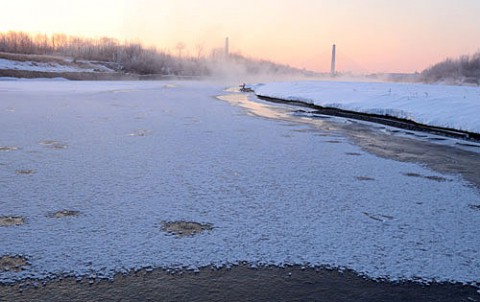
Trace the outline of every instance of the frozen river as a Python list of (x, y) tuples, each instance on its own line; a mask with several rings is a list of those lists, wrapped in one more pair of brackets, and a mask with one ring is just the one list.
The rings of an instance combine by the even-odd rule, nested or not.
[[(220, 85), (197, 82), (104, 82), (2, 81), (0, 86), (0, 215), (25, 218), (24, 225), (0, 226), (0, 256), (24, 256), (28, 262), (21, 271), (0, 271), (0, 282), (9, 282), (29, 277), (42, 278), (63, 275), (112, 277), (114, 273), (140, 268), (170, 267), (195, 269), (199, 267), (233, 265), (244, 261), (252, 265), (280, 265), (293, 264), (347, 268), (375, 278), (475, 282), (480, 280), (480, 241), (478, 234), (480, 223), (480, 192), (468, 177), (459, 173), (445, 173), (428, 165), (398, 161), (371, 151), (341, 129), (352, 121), (337, 119), (312, 119), (280, 105), (269, 106), (254, 102), (246, 105), (244, 96), (215, 98), (219, 95), (233, 94)], [(162, 222), (191, 221), (207, 225), (212, 228), (194, 236), (178, 237), (163, 231)], [(79, 215), (61, 217), (54, 215), (63, 209)], [(383, 128), (383, 135), (393, 135)]]

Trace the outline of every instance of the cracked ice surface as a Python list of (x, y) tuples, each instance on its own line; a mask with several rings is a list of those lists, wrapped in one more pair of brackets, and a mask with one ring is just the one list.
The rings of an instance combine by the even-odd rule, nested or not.
[[(0, 146), (16, 147), (9, 152), (0, 152), (0, 216), (25, 217), (26, 224), (15, 226), (0, 226), (0, 255), (24, 255), (29, 262), (21, 272), (0, 271), (0, 283), (30, 277), (45, 278), (56, 274), (91, 275), (110, 277), (116, 272), (145, 267), (195, 267), (211, 265), (225, 265), (245, 261), (255, 264), (296, 264), (347, 267), (372, 277), (385, 277), (393, 280), (417, 278), (466, 282), (479, 281), (480, 275), (478, 227), (480, 223), (480, 212), (471, 206), (479, 203), (480, 195), (457, 176), (438, 174), (420, 166), (379, 158), (364, 152), (338, 133), (314, 131), (306, 125), (245, 115), (241, 109), (211, 97), (222, 93), (222, 87), (201, 82), (178, 82), (171, 88), (160, 82), (0, 82)], [(210, 231), (179, 238), (162, 231), (162, 221), (192, 221), (213, 226)], [(79, 215), (55, 218), (48, 215), (59, 211), (78, 211)], [(69, 148), (49, 148), (44, 142), (56, 142)], [(18, 174), (17, 170), (32, 170), (35, 174)]]

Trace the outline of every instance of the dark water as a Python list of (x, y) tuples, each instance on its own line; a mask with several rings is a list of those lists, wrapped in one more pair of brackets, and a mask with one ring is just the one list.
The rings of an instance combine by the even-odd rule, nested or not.
[(341, 272), (324, 269), (303, 269), (297, 266), (283, 268), (269, 267), (254, 269), (243, 265), (225, 269), (214, 270), (206, 267), (197, 273), (189, 272), (170, 273), (160, 269), (149, 272), (141, 271), (124, 275), (117, 275), (114, 282), (108, 281), (91, 281), (87, 279), (78, 282), (73, 279), (58, 280), (48, 283), (44, 286), (32, 282), (21, 290), (19, 286), (0, 286), (0, 301), (426, 301), (480, 301), (480, 297), (475, 288), (456, 284), (436, 284), (426, 285), (411, 283), (400, 283), (378, 282), (362, 278), (349, 271)]

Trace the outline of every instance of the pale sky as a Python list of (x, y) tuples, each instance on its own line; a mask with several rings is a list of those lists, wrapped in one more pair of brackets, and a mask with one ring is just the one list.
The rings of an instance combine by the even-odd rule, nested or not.
[(14, 30), (35, 33), (63, 33), (88, 37), (109, 37), (138, 42), (174, 53), (177, 42), (184, 42), (190, 55), (196, 55), (201, 45), (206, 55), (212, 48), (223, 47), (225, 37), (229, 37), (231, 51), (254, 57), (318, 71), (329, 71), (331, 47), (334, 42), (337, 46), (337, 66), (340, 71), (371, 72), (410, 72), (419, 71), (446, 58), (475, 53), (480, 50), (480, 0), (155, 0), (0, 0), (0, 31)]

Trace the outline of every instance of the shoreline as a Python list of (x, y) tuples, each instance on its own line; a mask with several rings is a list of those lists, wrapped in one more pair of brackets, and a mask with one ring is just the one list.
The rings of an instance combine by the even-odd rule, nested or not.
[(25, 79), (55, 79), (60, 78), (72, 81), (152, 81), (175, 80), (196, 80), (200, 78), (193, 76), (182, 76), (158, 74), (149, 74), (143, 75), (139, 74), (116, 72), (91, 72), (85, 71), (67, 72), (45, 71), (14, 70), (14, 69), (0, 69), (0, 78), (10, 78), (18, 80)]
[(391, 126), (412, 131), (420, 131), (443, 136), (462, 139), (467, 141), (480, 142), (480, 134), (476, 133), (452, 129), (432, 126), (421, 124), (408, 120), (390, 116), (365, 113), (333, 108), (324, 107), (295, 100), (287, 100), (260, 95), (253, 92), (257, 97), (262, 100), (274, 103), (281, 103), (315, 109), (317, 114), (342, 117), (371, 122), (384, 125)]

